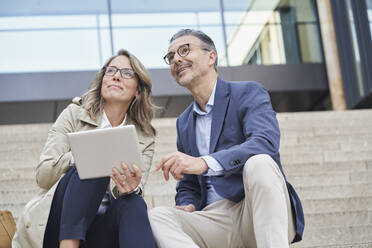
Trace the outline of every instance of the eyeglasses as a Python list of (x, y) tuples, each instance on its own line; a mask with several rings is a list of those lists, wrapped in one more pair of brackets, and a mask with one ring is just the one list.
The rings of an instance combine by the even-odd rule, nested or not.
[[(184, 44), (178, 47), (177, 51), (176, 51), (179, 56), (182, 57), (186, 57), (190, 52), (190, 44), (188, 43), (186, 44)], [(166, 64), (171, 65), (173, 63), (174, 63), (175, 52), (168, 52), (163, 58), (166, 63)], [(211, 50), (204, 48), (200, 48), (203, 50), (209, 51)]]
[(105, 75), (110, 76), (114, 76), (117, 72), (119, 70), (122, 77), (126, 79), (130, 79), (134, 77), (136, 73), (134, 70), (127, 68), (118, 69), (117, 67), (113, 66), (108, 66), (106, 67), (105, 68)]

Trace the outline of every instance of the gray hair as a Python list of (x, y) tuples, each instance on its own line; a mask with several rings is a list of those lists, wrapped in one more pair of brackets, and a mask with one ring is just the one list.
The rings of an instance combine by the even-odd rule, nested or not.
[(214, 43), (212, 39), (206, 34), (203, 32), (199, 30), (189, 29), (181, 29), (175, 34), (171, 38), (169, 43), (171, 43), (178, 38), (182, 37), (183, 36), (193, 36), (199, 39), (201, 42), (204, 48), (208, 50), (213, 51), (216, 53), (216, 59), (214, 65), (215, 70), (217, 71), (218, 58), (218, 54)]

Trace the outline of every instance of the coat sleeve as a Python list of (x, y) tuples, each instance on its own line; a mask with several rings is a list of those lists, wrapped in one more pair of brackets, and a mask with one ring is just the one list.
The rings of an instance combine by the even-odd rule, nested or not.
[(70, 167), (69, 162), (72, 156), (66, 134), (73, 131), (73, 118), (71, 109), (71, 105), (64, 110), (57, 119), (49, 131), (48, 136), (40, 157), (39, 163), (36, 169), (36, 180), (38, 185), (42, 188), (47, 190), (51, 188), (59, 179)]
[(273, 157), (277, 156), (279, 152), (280, 134), (278, 122), (276, 118), (276, 114), (273, 110), (268, 92), (259, 84), (254, 84), (253, 86), (246, 90), (246, 92), (242, 91), (239, 98), (238, 113), (244, 137), (244, 142), (233, 146), (227, 149), (220, 150), (210, 155), (216, 159), (224, 169), (223, 174), (224, 176), (228, 176), (240, 170), (241, 168), (251, 156), (258, 154), (267, 154)]
[[(201, 189), (196, 175), (186, 174), (185, 174), (183, 178), (177, 183), (176, 190), (177, 192), (175, 197), (176, 205), (179, 206), (184, 206), (189, 204), (193, 204), (195, 208), (195, 210), (200, 210), (201, 198)], [(179, 119), (177, 119), (177, 147), (178, 151), (184, 153), (184, 149), (180, 138)]]

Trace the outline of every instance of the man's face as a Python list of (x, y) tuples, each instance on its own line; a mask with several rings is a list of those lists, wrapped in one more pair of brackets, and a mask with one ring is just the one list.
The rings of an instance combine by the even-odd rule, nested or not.
[[(191, 83), (207, 74), (209, 70), (214, 70), (214, 58), (210, 53), (214, 53), (203, 48), (201, 41), (197, 38), (193, 36), (182, 36), (173, 41), (170, 45), (168, 50), (168, 54), (171, 54), (172, 61), (170, 66), (170, 70), (172, 75), (177, 82), (182, 86), (186, 87), (190, 85)], [(177, 51), (181, 46), (181, 49), (187, 49), (188, 46), (189, 51), (187, 55), (183, 57), (179, 55)], [(190, 44), (189, 45), (185, 47), (186, 44)]]

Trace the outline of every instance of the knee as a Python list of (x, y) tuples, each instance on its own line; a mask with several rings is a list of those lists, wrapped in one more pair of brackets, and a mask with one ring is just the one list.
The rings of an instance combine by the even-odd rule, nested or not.
[(168, 218), (172, 211), (172, 208), (163, 206), (159, 206), (154, 208), (149, 211), (149, 218), (151, 223), (153, 222), (157, 223), (156, 222), (164, 220)]
[(243, 177), (244, 183), (247, 183), (249, 187), (257, 186), (262, 187), (268, 187), (272, 185), (274, 180), (282, 176), (280, 172), (279, 168), (275, 161), (269, 155), (265, 154), (258, 154), (260, 155), (255, 155), (248, 159), (244, 166), (243, 173)]
[(131, 194), (123, 197), (119, 197), (115, 202), (115, 205), (116, 211), (120, 211), (121, 213), (130, 214), (134, 213), (137, 215), (141, 213), (143, 213), (147, 214), (147, 206), (143, 198), (140, 196), (136, 194)]

